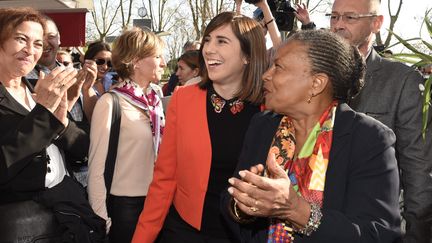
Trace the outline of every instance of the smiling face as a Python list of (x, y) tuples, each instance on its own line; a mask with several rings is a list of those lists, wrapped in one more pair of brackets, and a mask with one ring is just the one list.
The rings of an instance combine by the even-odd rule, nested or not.
[(4, 42), (0, 49), (0, 67), (4, 68), (0, 71), (9, 78), (14, 78), (27, 75), (34, 67), (42, 54), (43, 46), (43, 29), (40, 23), (29, 21), (25, 21), (17, 27), (11, 37)]
[(39, 64), (43, 65), (50, 68), (54, 68), (55, 66), (56, 56), (59, 49), (60, 41), (60, 35), (55, 23), (50, 20), (46, 20), (46, 32), (44, 36), (44, 44), (43, 53), (39, 61)]
[(189, 80), (197, 76), (199, 71), (198, 68), (191, 68), (185, 61), (181, 60), (179, 60), (177, 64), (178, 66), (178, 68), (176, 74), (178, 77), (179, 81), (182, 85), (188, 81)]
[(239, 40), (235, 35), (230, 25), (226, 24), (214, 30), (204, 37), (204, 44), (202, 50), (205, 63), (209, 78), (216, 84), (228, 84), (238, 83), (240, 86), (243, 75), (247, 61), (241, 49)]
[(298, 41), (290, 41), (279, 49), (276, 54), (274, 63), (263, 75), (265, 95), (265, 102), (266, 108), (282, 114), (291, 114), (296, 111), (301, 111), (307, 103), (307, 101), (311, 94), (312, 80), (310, 65), (308, 56), (307, 55), (307, 47)]
[(100, 51), (95, 55), (93, 60), (98, 60), (97, 63), (99, 63), (99, 59), (101, 62), (104, 61), (102, 64), (96, 66), (98, 71), (97, 74), (97, 78), (99, 79), (103, 78), (108, 71), (110, 71), (111, 67), (110, 68), (109, 64), (111, 61), (111, 57), (112, 55), (110, 51), (107, 51), (103, 50), (105, 51)]

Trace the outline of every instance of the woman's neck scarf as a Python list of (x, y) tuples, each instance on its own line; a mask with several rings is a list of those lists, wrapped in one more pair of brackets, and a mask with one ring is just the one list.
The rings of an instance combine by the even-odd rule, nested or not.
[[(325, 181), (325, 177), (329, 161), (329, 155), (332, 143), (332, 138), (335, 115), (338, 103), (335, 100), (324, 112), (311, 132), (296, 158), (294, 153), (296, 144), (295, 131), (292, 120), (286, 116), (282, 118), (272, 143), (269, 153), (274, 153), (277, 163), (284, 168), (288, 175), (295, 191), (309, 203), (316, 203), (322, 207), (323, 196)], [(276, 219), (271, 219), (268, 234), (268, 243), (289, 243), (294, 240), (293, 229), (289, 223)]]
[(135, 83), (135, 82), (131, 80), (127, 80), (113, 89), (113, 91), (117, 93), (130, 103), (136, 106), (144, 111), (149, 118), (152, 132), (155, 156), (157, 156), (162, 137), (165, 124), (165, 120), (162, 103), (160, 98), (150, 84), (144, 93), (142, 88)]

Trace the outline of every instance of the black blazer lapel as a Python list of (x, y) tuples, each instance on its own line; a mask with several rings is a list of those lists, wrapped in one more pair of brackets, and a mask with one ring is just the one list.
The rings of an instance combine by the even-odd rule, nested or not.
[(347, 105), (344, 103), (338, 106), (336, 113), (335, 126), (333, 132), (333, 138), (331, 150), (330, 155), (330, 164), (333, 158), (337, 156), (339, 152), (346, 144), (347, 139), (351, 129), (353, 120), (354, 120), (355, 112)]
[(13, 98), (6, 89), (3, 85), (0, 85), (0, 107), (1, 107), (19, 114), (24, 116), (28, 114), (30, 112), (26, 109)]
[(353, 125), (354, 118), (356, 114), (349, 106), (343, 103), (338, 106), (336, 113), (335, 125), (333, 131), (333, 135), (332, 146), (330, 151), (328, 168), (327, 168), (325, 185), (324, 192), (325, 194), (323, 203), (328, 205), (330, 203), (332, 206), (341, 207), (341, 205), (333, 205), (337, 202), (342, 202), (342, 200), (334, 200), (341, 196), (337, 194), (342, 190), (335, 190), (335, 186), (339, 188), (341, 187), (345, 187), (345, 185), (341, 185), (340, 181), (343, 180), (341, 177), (345, 175), (343, 173), (348, 165), (349, 161), (346, 161), (346, 157), (345, 155), (350, 149), (351, 144), (350, 143), (351, 136), (349, 136)]
[(267, 111), (263, 113), (263, 121), (259, 126), (257, 129), (259, 129), (260, 134), (259, 139), (255, 140), (255, 144), (257, 140), (261, 142), (258, 143), (262, 146), (261, 148), (257, 148), (257, 156), (255, 156), (259, 159), (255, 162), (263, 163), (261, 164), (265, 165), (267, 159), (268, 153), (272, 144), (275, 134), (279, 126), (281, 120), (283, 116), (272, 112)]

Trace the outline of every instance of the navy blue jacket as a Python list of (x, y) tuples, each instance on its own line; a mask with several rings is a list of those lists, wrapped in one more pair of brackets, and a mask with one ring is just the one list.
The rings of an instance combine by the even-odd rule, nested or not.
[[(399, 178), (394, 146), (395, 142), (395, 135), (390, 129), (378, 121), (361, 113), (357, 113), (345, 104), (340, 104), (337, 109), (333, 135), (333, 139), (325, 183), (321, 226), (309, 237), (296, 235), (295, 242), (318, 242), (323, 243), (348, 242), (352, 243), (357, 242), (371, 243), (376, 242), (393, 242), (400, 237), (400, 216), (398, 200), (399, 194)], [(268, 112), (258, 114), (253, 118), (245, 139), (238, 167), (233, 175), (238, 177), (238, 171), (248, 169), (252, 166), (260, 163), (264, 164), (275, 133), (283, 116)], [(235, 236), (237, 237), (239, 242), (267, 242), (268, 219), (260, 218), (252, 223), (241, 225), (232, 220), (228, 211), (228, 207), (231, 196), (225, 191), (222, 197), (221, 210)]]

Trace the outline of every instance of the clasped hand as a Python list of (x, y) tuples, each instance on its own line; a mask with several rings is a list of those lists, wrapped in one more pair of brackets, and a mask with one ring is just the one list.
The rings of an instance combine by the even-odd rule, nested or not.
[(33, 99), (38, 103), (43, 106), (51, 112), (58, 120), (62, 122), (64, 126), (68, 126), (68, 120), (67, 115), (68, 107), (67, 90), (76, 82), (77, 78), (77, 71), (73, 68), (66, 68), (62, 66), (58, 66), (50, 74), (46, 75), (42, 72), (40, 72), (38, 80), (34, 90), (35, 92)]
[(87, 92), (88, 93), (93, 86), (96, 80), (97, 74), (97, 66), (94, 60), (85, 60), (82, 69), (78, 71), (78, 73), (76, 77), (76, 82), (69, 88), (67, 94), (68, 98), (68, 102), (69, 112), (72, 108), (72, 107), (76, 102), (80, 96), (82, 90), (83, 93)]
[(296, 211), (300, 197), (296, 194), (286, 173), (277, 163), (273, 153), (269, 153), (266, 163), (268, 177), (261, 176), (264, 171), (264, 166), (261, 164), (251, 167), (250, 170), (243, 170), (239, 172), (241, 179), (233, 178), (228, 179), (231, 186), (228, 190), (229, 192), (237, 202), (237, 206), (245, 213), (252, 216), (267, 217), (283, 219), (289, 219), (292, 214)]

